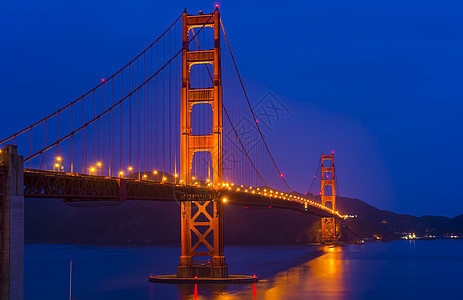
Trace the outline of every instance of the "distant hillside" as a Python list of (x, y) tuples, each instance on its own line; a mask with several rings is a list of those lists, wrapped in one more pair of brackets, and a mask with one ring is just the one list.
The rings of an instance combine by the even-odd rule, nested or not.
[(337, 208), (342, 214), (353, 215), (357, 215), (357, 218), (348, 219), (349, 228), (361, 237), (378, 237), (384, 240), (398, 239), (404, 233), (416, 233), (417, 236), (430, 235), (441, 236), (454, 234), (459, 235), (463, 235), (463, 214), (453, 218), (438, 216), (425, 216), (419, 217), (403, 214), (398, 214), (388, 211), (378, 209), (360, 200), (342, 197), (337, 200)]
[[(37, 199), (25, 199), (25, 242), (55, 243), (104, 244), (156, 244), (179, 243), (180, 237), (180, 204), (175, 202), (158, 202), (128, 201), (118, 206), (100, 207), (70, 207), (59, 200)], [(224, 238), (226, 244), (285, 243), (305, 243), (318, 241), (320, 229), (320, 222), (318, 218), (280, 209), (254, 208), (245, 208), (241, 206), (226, 205), (224, 213)], [(378, 237), (386, 241), (399, 238), (402, 232), (413, 232), (421, 235), (427, 232), (434, 235), (463, 234), (463, 215), (453, 218), (429, 216), (419, 217), (397, 214), (387, 211), (380, 210), (360, 200), (343, 197), (337, 200), (337, 208), (342, 214), (357, 215), (357, 218), (348, 219), (348, 225), (351, 231), (361, 238), (369, 238)]]
[[(139, 244), (155, 244), (180, 243), (180, 203), (170, 202), (129, 201), (118, 206), (102, 207), (71, 207), (58, 200), (36, 199), (26, 199), (25, 210), (25, 238), (27, 242), (114, 244), (128, 243)], [(240, 206), (226, 205), (224, 211), (224, 222), (225, 242), (230, 244), (273, 243), (302, 243), (313, 242), (319, 222), (317, 218), (291, 211), (263, 208), (257, 209)]]

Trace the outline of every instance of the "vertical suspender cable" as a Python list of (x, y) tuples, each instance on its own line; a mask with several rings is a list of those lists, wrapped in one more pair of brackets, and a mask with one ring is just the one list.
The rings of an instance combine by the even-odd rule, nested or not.
[[(74, 135), (72, 135), (71, 138), (71, 175), (73, 172), (74, 162), (73, 158), (74, 144)], [(73, 105), (71, 105), (71, 133), (73, 130)]]
[[(119, 125), (120, 133), (120, 154), (119, 152), (120, 160), (120, 169), (123, 169), (123, 127), (123, 103), (121, 103), (119, 108), (120, 110), (120, 127)], [(121, 100), (123, 97), (123, 72), (121, 72)]]
[(287, 188), (290, 192), (292, 194), (294, 193), (293, 192), (287, 183), (282, 174), (278, 168), (274, 159), (270, 152), (270, 151), (261, 131), (258, 123), (257, 118), (256, 118), (251, 105), (242, 81), (240, 74), (238, 70), (237, 65), (232, 52), (231, 47), (229, 43), (227, 35), (226, 35), (222, 21), (220, 19), (220, 22), (224, 35), (233, 63), (245, 97), (247, 103), (252, 115), (253, 119), (254, 120), (260, 136), (263, 142), (269, 156), (275, 168), (275, 169), (281, 178)]
[[(92, 165), (94, 165), (95, 161), (95, 135), (96, 127), (95, 129), (96, 124), (94, 122), (93, 126), (93, 130), (92, 139), (93, 140), (92, 147)], [(93, 93), (93, 118), (95, 118), (96, 114), (95, 108), (96, 110), (96, 99), (95, 90)]]
[[(45, 143), (45, 148), (47, 145), (47, 120), (45, 120), (45, 137), (44, 135)], [(44, 168), (46, 171), (46, 151), (44, 154)]]
[[(129, 166), (132, 166), (132, 152), (131, 154), (132, 146), (132, 119), (131, 121), (132, 115), (132, 97), (130, 94), (129, 99), (129, 139), (128, 143), (129, 149)], [(132, 87), (131, 79), (132, 77), (132, 66), (130, 66), (129, 69), (129, 91), (131, 91)]]

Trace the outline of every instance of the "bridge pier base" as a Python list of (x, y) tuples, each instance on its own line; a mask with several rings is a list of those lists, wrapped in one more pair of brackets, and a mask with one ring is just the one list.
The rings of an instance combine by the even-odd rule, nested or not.
[(1, 299), (6, 300), (23, 300), (24, 266), (24, 177), (23, 160), (22, 156), (17, 155), (17, 146), (9, 145), (5, 145), (5, 149), (0, 149), (0, 215), (1, 219), (0, 258), (0, 267), (1, 271), (0, 275)]
[[(257, 281), (257, 276), (239, 275), (229, 275), (227, 266), (223, 252), (223, 202), (219, 199), (203, 201), (181, 201), (181, 255), (176, 275), (150, 275), (149, 282), (164, 283), (216, 283), (220, 284), (229, 283), (252, 283)], [(200, 257), (210, 257), (207, 261), (194, 260)]]
[[(181, 203), (181, 253), (180, 262), (177, 268), (177, 278), (228, 278), (228, 269), (223, 252), (223, 209), (222, 202), (218, 200), (212, 201), (186, 201)], [(206, 261), (195, 261), (195, 257), (209, 257), (210, 259)]]
[(322, 224), (322, 228), (321, 243), (324, 244), (332, 244), (337, 242), (336, 222), (335, 218), (322, 218), (321, 220)]

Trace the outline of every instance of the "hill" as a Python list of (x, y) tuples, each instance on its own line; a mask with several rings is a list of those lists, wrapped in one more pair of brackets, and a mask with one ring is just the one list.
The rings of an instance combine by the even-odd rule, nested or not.
[[(128, 201), (118, 206), (96, 207), (70, 207), (59, 200), (43, 199), (25, 199), (25, 242), (49, 243), (100, 244), (178, 244), (180, 239), (180, 204), (175, 202), (158, 202)], [(224, 211), (224, 239), (227, 244), (288, 243), (304, 243), (317, 242), (320, 230), (320, 222), (318, 218), (280, 209), (254, 208), (245, 208), (241, 206), (226, 205)], [(463, 234), (463, 215), (453, 218), (430, 216), (417, 217), (410, 215), (396, 214), (392, 212), (378, 209), (360, 200), (343, 197), (337, 199), (337, 209), (343, 214), (358, 216), (347, 220), (348, 228), (360, 238), (378, 238), (385, 241), (397, 239), (405, 232), (412, 232), (421, 235), (427, 234), (438, 235)]]

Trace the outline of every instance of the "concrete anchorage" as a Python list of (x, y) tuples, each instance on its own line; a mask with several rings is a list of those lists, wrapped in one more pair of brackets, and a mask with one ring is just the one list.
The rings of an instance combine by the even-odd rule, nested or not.
[(11, 145), (5, 145), (5, 149), (0, 149), (0, 181), (1, 237), (0, 241), (1, 245), (1, 258), (0, 262), (1, 274), (1, 299), (6, 300), (23, 300), (24, 266), (24, 180), (23, 157), (17, 154), (17, 146)]

